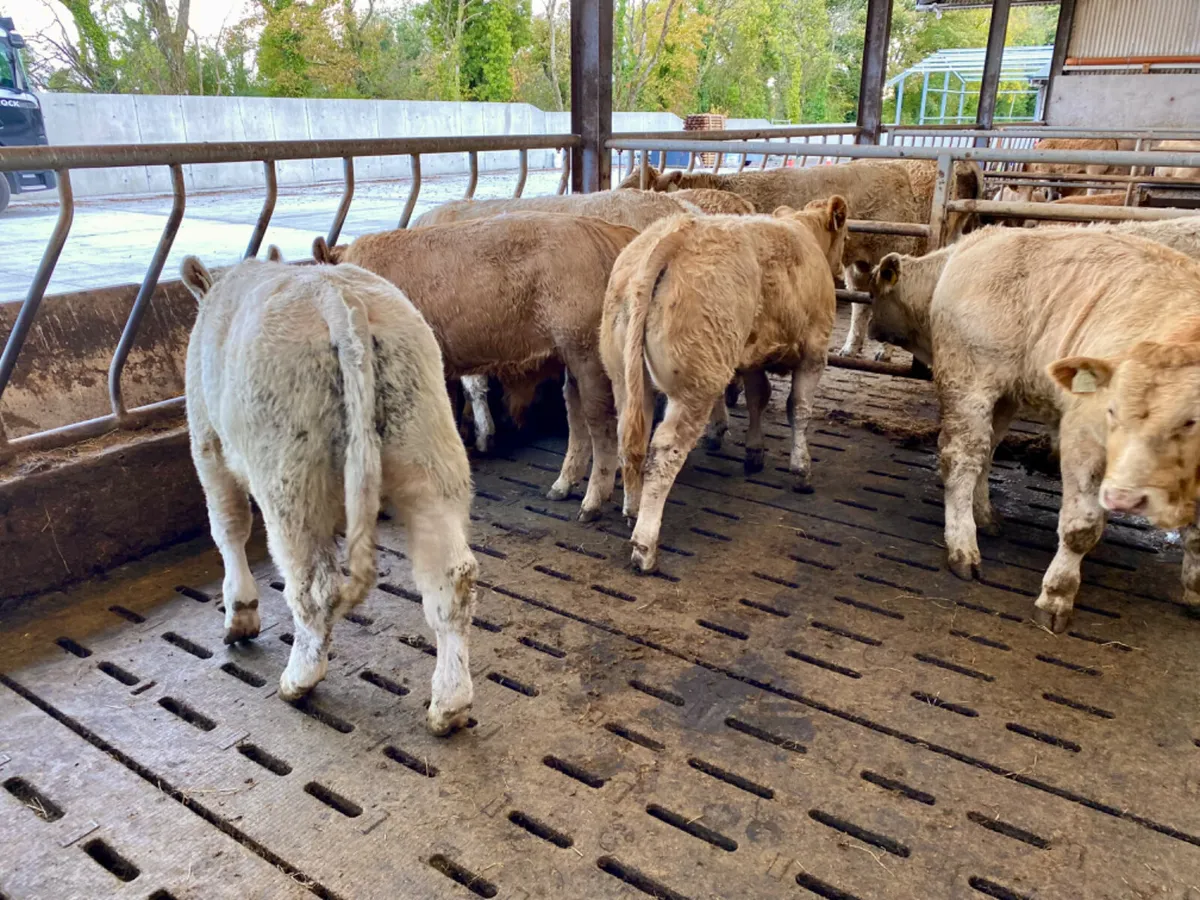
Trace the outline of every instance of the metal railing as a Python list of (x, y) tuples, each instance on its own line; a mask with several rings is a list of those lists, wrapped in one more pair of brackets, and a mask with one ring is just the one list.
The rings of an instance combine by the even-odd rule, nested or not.
[[(134, 429), (181, 412), (183, 396), (127, 409), (121, 378), (184, 216), (186, 195), (182, 166), (189, 165), (260, 161), (264, 169), (265, 198), (245, 251), (245, 258), (257, 256), (273, 214), (278, 194), (276, 163), (289, 160), (342, 158), (344, 165), (344, 189), (326, 239), (335, 244), (351, 207), (355, 188), (354, 158), (409, 155), (411, 162), (411, 185), (397, 226), (407, 228), (421, 189), (421, 155), (467, 153), (469, 174), (466, 198), (472, 198), (478, 182), (480, 153), (515, 151), (519, 154), (519, 169), (513, 197), (520, 197), (527, 181), (529, 150), (569, 150), (580, 145), (575, 135), (532, 135), (528, 136), (498, 136), (79, 146), (0, 147), (0, 172), (56, 170), (60, 214), (0, 356), (0, 401), (7, 389), (72, 226), (75, 206), (71, 180), (71, 170), (116, 167), (167, 166), (172, 184), (172, 207), (137, 293), (108, 370), (108, 393), (111, 412), (105, 415), (10, 439), (0, 414), (0, 463), (20, 452), (54, 449), (121, 429)], [(565, 151), (557, 194), (567, 190), (571, 154)]]

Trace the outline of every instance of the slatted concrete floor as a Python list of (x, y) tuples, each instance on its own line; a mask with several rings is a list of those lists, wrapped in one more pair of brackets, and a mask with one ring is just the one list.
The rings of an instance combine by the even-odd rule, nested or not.
[[(477, 466), (474, 539), (484, 579), (472, 640), (477, 722), (451, 739), (433, 739), (422, 728), (433, 658), (398, 531), (383, 524), (380, 585), (351, 619), (337, 626), (330, 675), (303, 707), (294, 709), (273, 695), (288, 651), (290, 621), (269, 561), (258, 565), (265, 631), (250, 647), (222, 646), (216, 555), (184, 548), (77, 591), (34, 620), (8, 624), (0, 691), (0, 894), (9, 898), (333, 897), (348, 898), (862, 898), (1200, 898), (1200, 764), (1197, 662), (1200, 627), (1177, 606), (1179, 555), (1135, 523), (1114, 526), (1086, 564), (1079, 610), (1070, 634), (1054, 637), (1029, 623), (1028, 611), (1053, 545), (1057, 482), (1001, 462), (993, 486), (1008, 523), (1001, 538), (983, 538), (984, 583), (960, 583), (942, 567), (940, 494), (932, 451), (829, 419), (813, 427), (815, 494), (792, 493), (785, 471), (786, 426), (777, 412), (768, 432), (768, 470), (749, 480), (740, 471), (739, 415), (725, 454), (694, 453), (667, 506), (660, 577), (636, 577), (628, 567), (627, 531), (615, 508), (592, 526), (575, 522), (578, 499), (556, 504), (541, 498), (561, 460), (562, 440), (548, 438)], [(928, 389), (836, 371), (822, 388), (823, 410), (872, 401), (883, 411), (928, 414)]]

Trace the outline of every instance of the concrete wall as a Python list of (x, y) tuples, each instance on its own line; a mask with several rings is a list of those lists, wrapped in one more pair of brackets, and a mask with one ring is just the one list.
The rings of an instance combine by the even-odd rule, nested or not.
[(1055, 80), (1046, 120), (1051, 126), (1106, 128), (1179, 128), (1200, 129), (1200, 74), (1097, 74), (1075, 75), (1067, 74)]
[[(46, 93), (40, 96), (51, 144), (115, 144), (431, 136), (569, 134), (570, 113), (544, 112), (527, 104), (172, 96), (148, 95), (98, 95)], [(73, 173), (72, 181), (76, 196), (170, 193), (169, 173), (165, 166), (141, 168), (80, 170)], [(262, 186), (264, 178), (261, 163), (185, 166), (185, 181), (189, 191)], [(280, 185), (298, 185), (342, 179), (342, 162), (338, 159), (284, 161), (276, 165)], [(361, 181), (410, 176), (410, 160), (405, 156), (356, 158), (356, 178)], [(670, 113), (615, 113), (614, 131), (682, 130), (682, 119)], [(466, 173), (468, 165), (466, 153), (422, 156), (422, 172), (426, 175)], [(481, 154), (480, 165), (483, 170), (517, 168), (517, 152)], [(554, 151), (531, 151), (530, 167), (545, 168), (557, 165)]]

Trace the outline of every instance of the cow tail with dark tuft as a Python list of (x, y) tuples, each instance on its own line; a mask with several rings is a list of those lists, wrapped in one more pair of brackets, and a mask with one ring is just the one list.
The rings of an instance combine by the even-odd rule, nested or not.
[(346, 529), (346, 563), (350, 577), (342, 586), (335, 616), (344, 615), (365, 598), (376, 579), (375, 531), (379, 512), (382, 481), (381, 446), (375, 420), (375, 382), (373, 345), (365, 308), (361, 303), (339, 298), (346, 317), (340, 322), (328, 322), (337, 348), (342, 378), (346, 428), (346, 440), (343, 478), (344, 482)]
[(633, 302), (629, 314), (625, 351), (626, 407), (622, 414), (626, 423), (622, 437), (621, 455), (625, 465), (636, 471), (640, 471), (645, 459), (649, 424), (646, 420), (643, 399), (645, 388), (645, 334), (649, 306), (660, 276), (690, 235), (695, 219), (689, 216), (681, 218), (675, 229), (666, 235), (654, 246), (633, 285)]

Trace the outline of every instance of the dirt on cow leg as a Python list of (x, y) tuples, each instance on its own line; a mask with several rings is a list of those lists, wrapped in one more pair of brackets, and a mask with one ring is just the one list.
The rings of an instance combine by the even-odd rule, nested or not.
[(748, 415), (744, 465), (745, 474), (750, 475), (763, 471), (765, 463), (765, 455), (762, 425), (763, 414), (770, 400), (771, 387), (765, 371), (757, 369), (744, 372), (743, 381), (745, 386)]
[(563, 394), (567, 412), (568, 426), (568, 444), (560, 474), (548, 491), (547, 498), (553, 500), (563, 500), (567, 498), (573, 485), (581, 481), (591, 458), (591, 448), (589, 442), (589, 435), (578, 382), (572, 373), (568, 372), (564, 377)]
[(611, 498), (615, 485), (616, 471), (618, 463), (616, 423), (612, 384), (604, 371), (599, 358), (593, 356), (578, 364), (579, 397), (582, 414), (591, 442), (592, 467), (579, 517), (579, 521), (591, 521), (599, 516), (602, 505)]
[(657, 551), (663, 511), (668, 494), (689, 453), (695, 445), (702, 431), (712, 404), (717, 397), (682, 402), (669, 398), (665, 419), (654, 432), (644, 469), (644, 485), (637, 522), (632, 535), (632, 563), (636, 571), (647, 573), (654, 571), (657, 565)]
[(809, 481), (811, 473), (811, 457), (807, 441), (806, 431), (812, 415), (817, 387), (825, 367), (825, 354), (809, 350), (805, 355), (800, 366), (793, 371), (789, 406), (793, 409), (793, 437), (788, 469), (795, 478), (794, 490), (804, 494), (812, 491)]
[(711, 416), (705, 431), (704, 440), (704, 448), (712, 453), (720, 450), (725, 436), (729, 427), (727, 406), (725, 400), (721, 399), (714, 404)]
[(1183, 592), (1183, 602), (1192, 608), (1188, 611), (1194, 614), (1200, 614), (1200, 528), (1190, 524), (1179, 531), (1183, 548), (1182, 576)]
[(1070, 412), (1064, 419), (1063, 434), (1069, 436), (1063, 443), (1062, 485), (1063, 490), (1058, 529), (1059, 545), (1043, 579), (1041, 592), (1035, 603), (1034, 620), (1056, 634), (1065, 631), (1071, 620), (1075, 598), (1081, 583), (1081, 566), (1083, 558), (1102, 538), (1105, 522), (1105, 513), (1099, 502), (1099, 489), (1105, 465), (1105, 446), (1089, 437), (1071, 421)]
[[(331, 614), (340, 596), (340, 571), (337, 564), (336, 545), (330, 536), (323, 541), (305, 530), (305, 522), (292, 529), (276, 526), (280, 534), (271, 536), (270, 542), (277, 555), (277, 562), (285, 581), (285, 597), (293, 614), (294, 635), (288, 663), (280, 679), (279, 696), (286, 701), (295, 701), (308, 692), (325, 677), (328, 665), (328, 650), (332, 634)], [(269, 521), (268, 532), (273, 529)]]
[(990, 499), (990, 485), (989, 480), (992, 460), (998, 447), (1003, 439), (1017, 410), (1017, 404), (1008, 398), (1002, 398), (997, 402), (992, 415), (992, 427), (991, 446), (988, 457), (976, 483), (973, 501), (977, 528), (995, 537), (1000, 531), (1000, 517), (995, 511)]

